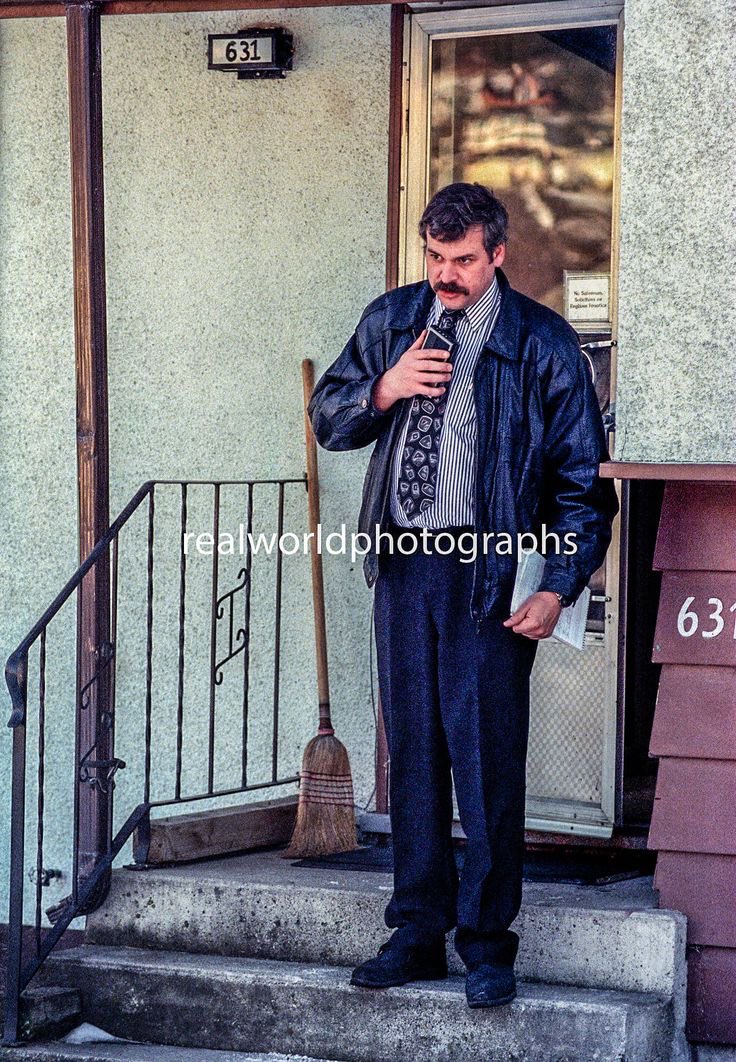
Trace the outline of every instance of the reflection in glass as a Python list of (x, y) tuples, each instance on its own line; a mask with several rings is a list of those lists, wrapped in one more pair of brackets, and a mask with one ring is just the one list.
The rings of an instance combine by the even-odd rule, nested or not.
[(520, 33), (434, 40), (432, 45), (430, 195), (447, 183), (459, 180), (476, 181), (491, 187), (506, 203), (512, 219), (506, 270), (513, 285), (561, 313), (563, 308), (562, 270), (610, 271), (613, 169), (615, 26), (536, 33)]

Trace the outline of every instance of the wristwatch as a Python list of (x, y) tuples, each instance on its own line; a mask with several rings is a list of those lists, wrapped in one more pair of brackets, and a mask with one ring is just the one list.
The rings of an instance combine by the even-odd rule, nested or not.
[(559, 602), (562, 609), (563, 609), (569, 606), (573, 603), (572, 598), (566, 596), (558, 592), (554, 592)]

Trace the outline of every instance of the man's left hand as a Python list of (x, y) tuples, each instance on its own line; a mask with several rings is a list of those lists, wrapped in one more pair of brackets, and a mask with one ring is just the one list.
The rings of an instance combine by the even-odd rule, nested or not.
[(502, 625), (509, 627), (516, 633), (532, 639), (543, 639), (548, 637), (553, 633), (562, 609), (556, 594), (548, 591), (541, 591), (530, 596)]

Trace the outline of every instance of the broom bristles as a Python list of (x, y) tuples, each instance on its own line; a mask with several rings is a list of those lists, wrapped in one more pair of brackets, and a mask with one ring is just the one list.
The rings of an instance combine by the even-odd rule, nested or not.
[(300, 776), (300, 786), (296, 820), (289, 847), (282, 853), (282, 858), (306, 858), (356, 850), (357, 844), (352, 779), (348, 755), (344, 745), (332, 735), (323, 734), (312, 738), (305, 748)]

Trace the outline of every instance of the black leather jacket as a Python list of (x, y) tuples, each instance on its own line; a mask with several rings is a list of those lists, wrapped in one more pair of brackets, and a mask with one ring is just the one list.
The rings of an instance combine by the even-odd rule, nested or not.
[[(575, 533), (576, 554), (548, 553), (541, 588), (576, 599), (603, 560), (611, 537), (611, 523), (619, 507), (612, 481), (599, 478), (598, 465), (609, 457), (597, 398), (575, 332), (560, 315), (511, 288), (502, 270), (495, 270), (502, 298), (498, 319), (478, 359), (474, 382), (478, 427), (478, 455), (476, 477), (476, 531), (515, 534), (525, 531), (557, 532), (564, 550), (564, 534)], [(395, 363), (423, 329), (435, 295), (427, 281), (390, 290), (369, 304), (345, 349), (317, 383), (308, 411), (318, 442), (328, 450), (350, 450), (376, 442), (365, 479), (358, 529), (374, 537), (376, 525), (390, 521), (389, 491), (392, 454), (411, 400), (400, 400), (385, 414), (373, 407), (371, 393), (375, 379)], [(516, 570), (516, 557), (480, 549), (475, 563), (471, 613), (479, 624), (498, 605), (507, 608)], [(363, 558), (367, 585), (375, 583), (379, 562), (373, 550)]]

